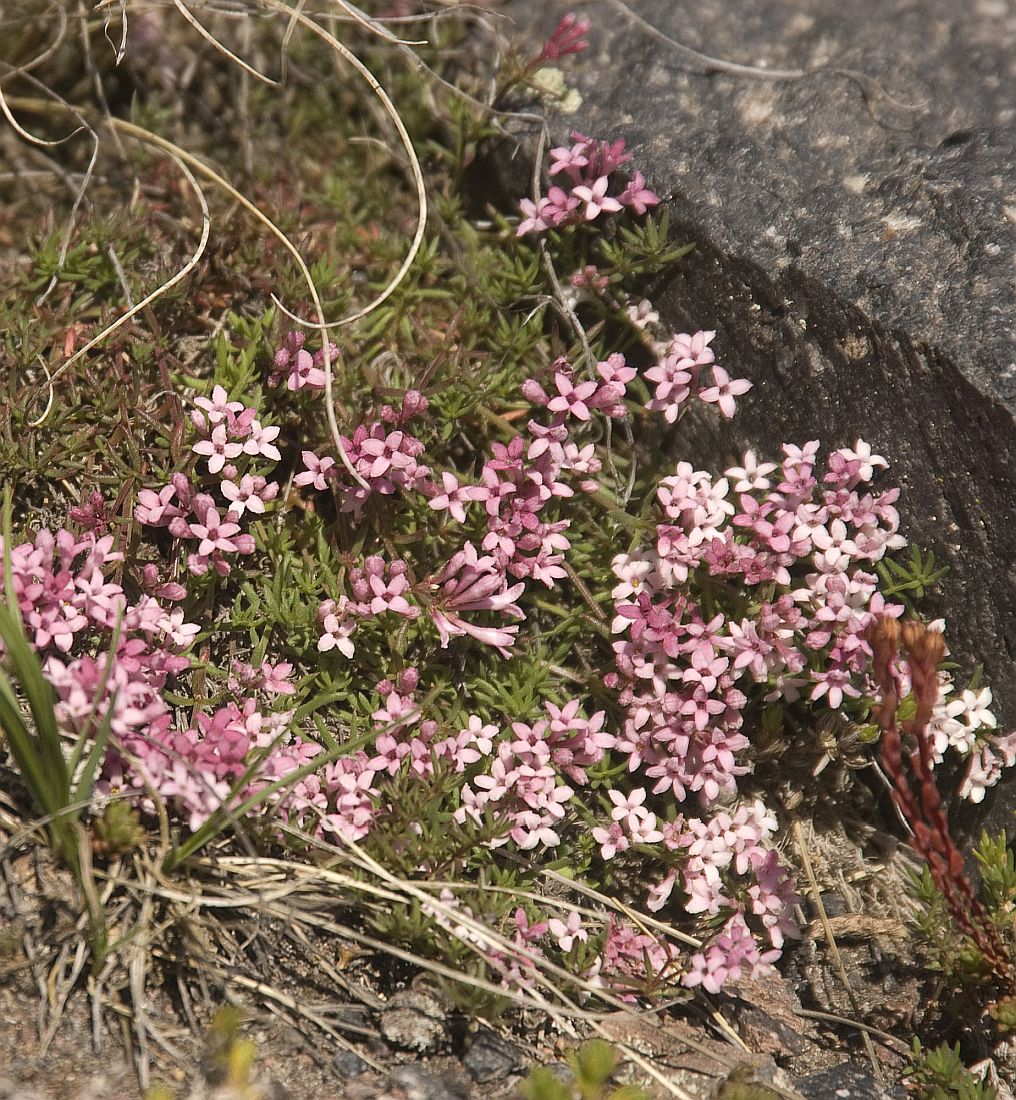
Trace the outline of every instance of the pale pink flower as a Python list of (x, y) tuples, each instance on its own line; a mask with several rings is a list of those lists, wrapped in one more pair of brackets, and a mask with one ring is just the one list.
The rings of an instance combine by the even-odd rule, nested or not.
[(622, 209), (621, 203), (616, 199), (606, 194), (608, 185), (608, 177), (604, 174), (594, 181), (591, 186), (580, 185), (573, 189), (573, 195), (586, 204), (583, 213), (583, 218), (587, 221), (593, 220), (602, 212), (616, 212)]
[(741, 395), (752, 388), (752, 383), (745, 379), (731, 379), (726, 371), (721, 367), (713, 365), (712, 369), (715, 385), (699, 391), (698, 396), (703, 402), (716, 403), (725, 418), (733, 417), (735, 410), (735, 404), (734, 397)]
[(209, 439), (199, 441), (192, 446), (192, 451), (208, 458), (208, 469), (211, 474), (217, 474), (222, 470), (226, 460), (235, 458), (242, 454), (244, 449), (241, 444), (230, 441), (227, 434), (227, 429), (225, 423), (217, 423), (213, 429)]

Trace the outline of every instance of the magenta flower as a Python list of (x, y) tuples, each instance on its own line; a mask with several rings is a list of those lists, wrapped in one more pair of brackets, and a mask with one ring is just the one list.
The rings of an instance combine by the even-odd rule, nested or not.
[(543, 47), (533, 64), (537, 66), (545, 62), (558, 60), (562, 57), (585, 50), (589, 44), (582, 38), (591, 28), (590, 20), (578, 17), (573, 11), (563, 16)]
[(631, 208), (636, 214), (641, 215), (645, 214), (648, 207), (658, 205), (661, 199), (652, 191), (645, 187), (645, 181), (641, 171), (636, 171), (632, 180), (622, 194), (618, 197), (618, 201), (623, 205)]
[(598, 390), (598, 383), (594, 381), (585, 381), (575, 386), (569, 374), (559, 370), (555, 375), (554, 380), (559, 395), (550, 399), (547, 405), (548, 411), (573, 415), (579, 420), (588, 421), (592, 415), (586, 401)]

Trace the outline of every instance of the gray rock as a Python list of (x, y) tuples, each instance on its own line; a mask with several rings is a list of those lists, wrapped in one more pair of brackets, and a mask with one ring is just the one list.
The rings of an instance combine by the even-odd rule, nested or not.
[(386, 1042), (399, 1049), (425, 1053), (436, 1051), (447, 1040), (447, 1015), (445, 1009), (435, 997), (421, 990), (408, 989), (400, 992), (391, 997), (381, 1014), (380, 1021), (380, 1031)]
[(507, 1076), (521, 1065), (522, 1059), (518, 1050), (515, 1046), (488, 1029), (484, 1028), (480, 1030), (472, 1044), (462, 1058), (462, 1063), (474, 1081), (481, 1083), (499, 1080)]
[(414, 1065), (403, 1065), (392, 1071), (389, 1077), (389, 1087), (404, 1091), (408, 1100), (465, 1100), (468, 1094), (457, 1081), (452, 1080), (432, 1074)]
[(348, 1081), (354, 1079), (366, 1071), (367, 1063), (354, 1051), (343, 1048), (338, 1051), (333, 1058), (332, 1064), (337, 1074)]
[[(552, 145), (563, 143), (572, 129), (601, 138), (624, 138), (649, 183), (667, 202), (674, 237), (697, 248), (649, 291), (663, 319), (677, 329), (716, 328), (717, 360), (755, 383), (729, 424), (712, 415), (683, 424), (674, 453), (713, 466), (749, 447), (772, 455), (783, 440), (841, 446), (862, 436), (893, 463), (889, 474), (901, 487), (905, 534), (952, 568), (933, 612), (947, 615), (952, 652), (968, 670), (983, 661), (1003, 725), (1016, 726), (1016, 296), (1013, 280), (1016, 244), (1016, 8), (1001, 0), (958, 6), (951, 0), (870, 0), (852, 5), (830, 0), (635, 0), (629, 6), (667, 35), (716, 58), (748, 65), (819, 70), (797, 81), (728, 74), (660, 38), (605, 0), (582, 11), (594, 21), (588, 52), (562, 63), (583, 101), (571, 115), (549, 108)], [(508, 0), (501, 9), (536, 43), (544, 38), (573, 0)], [(503, 189), (529, 194), (526, 155), (510, 157), (501, 149)], [(523, 152), (533, 149), (531, 136), (518, 131)]]
[(851, 1062), (844, 1062), (827, 1070), (794, 1081), (794, 1090), (807, 1100), (892, 1100), (902, 1099), (905, 1094), (899, 1086), (884, 1086), (876, 1080), (869, 1066)]

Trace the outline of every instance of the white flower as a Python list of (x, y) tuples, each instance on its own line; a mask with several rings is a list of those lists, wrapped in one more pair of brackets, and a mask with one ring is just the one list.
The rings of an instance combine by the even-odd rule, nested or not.
[(757, 490), (766, 490), (772, 487), (767, 475), (778, 469), (776, 463), (758, 463), (755, 453), (751, 450), (747, 450), (744, 455), (742, 467), (733, 467), (724, 471), (726, 478), (737, 478), (733, 491), (740, 493), (747, 493)]
[(870, 481), (873, 476), (875, 468), (888, 468), (888, 462), (884, 457), (872, 453), (871, 445), (859, 438), (855, 444), (853, 450), (846, 448), (840, 449), (840, 454), (848, 461), (860, 461), (860, 468), (858, 472), (859, 479), (864, 482)]

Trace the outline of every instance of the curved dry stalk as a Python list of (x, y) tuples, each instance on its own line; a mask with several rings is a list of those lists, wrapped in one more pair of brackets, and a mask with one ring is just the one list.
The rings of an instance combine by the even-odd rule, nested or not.
[[(2, 83), (0, 83), (0, 110), (16, 133), (25, 140), (32, 144), (43, 147), (54, 147), (64, 144), (82, 131), (91, 132), (95, 138), (94, 131), (84, 121), (74, 130), (70, 134), (58, 139), (46, 139), (34, 134), (23, 127), (12, 112), (9, 101), (3, 92)], [(3, 65), (8, 75), (28, 75), (24, 70), (16, 69), (4, 62)], [(71, 112), (76, 114), (73, 108), (63, 100), (58, 101)], [(38, 85), (39, 81), (32, 81)]]
[[(66, 27), (66, 19), (54, 44), (26, 66), (13, 67), (3, 62), (6, 75), (22, 76), (31, 84), (50, 97), (78, 119), (80, 125), (68, 135), (56, 140), (44, 139), (22, 127), (14, 115), (0, 85), (0, 110), (16, 133), (31, 144), (45, 148), (58, 146), (69, 141), (79, 133), (87, 132), (92, 140), (92, 152), (80, 185), (75, 191), (75, 196), (62, 239), (57, 262), (59, 271), (65, 262), (78, 212), (87, 190), (98, 158), (99, 146), (98, 135), (77, 110), (32, 75), (29, 70), (51, 54), (62, 40)], [(46, 288), (36, 300), (36, 306), (43, 303), (58, 281), (55, 273)]]
[[(131, 320), (135, 315), (156, 300), (181, 281), (196, 267), (205, 251), (210, 233), (211, 222), (206, 199), (194, 176), (181, 157), (171, 150), (165, 150), (175, 161), (196, 195), (202, 211), (202, 231), (198, 245), (186, 264), (171, 277), (85, 344), (51, 374), (48, 385), (52, 396), (54, 380), (89, 351)], [(51, 406), (51, 401), (41, 417), (29, 422), (29, 426), (38, 427), (44, 422)], [(123, 124), (129, 131), (139, 129), (129, 124)], [(111, 120), (120, 126), (119, 120)]]
[(65, 38), (68, 26), (68, 17), (64, 7), (57, 5), (56, 9), (58, 26), (53, 42), (38, 55), (30, 61), (18, 65), (13, 71), (19, 74), (27, 74), (42, 64), (55, 54)]
[[(216, 171), (197, 157), (164, 138), (122, 119), (106, 118), (106, 124), (144, 143), (155, 146), (173, 157), (180, 165), (197, 193), (202, 206), (204, 222), (200, 245), (187, 264), (168, 281), (87, 344), (52, 373), (54, 379), (82, 355), (181, 280), (194, 268), (204, 251), (210, 230), (210, 219), (203, 194), (186, 166), (190, 166), (221, 188), (271, 232), (293, 257), (307, 285), (316, 310), (323, 325), (324, 315), (321, 300), (308, 267), (299, 251), (274, 221)], [(327, 404), (328, 420), (334, 443), (345, 468), (356, 483), (365, 489), (370, 488), (352, 466), (342, 441), (330, 399)], [(48, 101), (20, 99), (11, 101), (27, 109), (49, 111), (53, 107)], [(326, 382), (330, 377), (331, 362), (327, 340), (324, 346), (324, 358), (327, 365)]]
[(188, 24), (194, 28), (200, 36), (212, 45), (214, 49), (221, 53), (247, 73), (262, 82), (270, 86), (278, 86), (280, 82), (262, 73), (241, 58), (216, 38), (189, 10), (181, 0), (172, 0), (175, 7)]
[(103, 26), (103, 34), (107, 41), (114, 50), (115, 62), (117, 66), (121, 63), (126, 55), (128, 32), (127, 0), (119, 0), (121, 24), (121, 33), (119, 45), (114, 44), (109, 32), (111, 20), (107, 14)]
[[(279, 0), (261, 0), (265, 7), (288, 16), (322, 39), (359, 73), (377, 97), (392, 120), (408, 156), (416, 190), (418, 209), (417, 225), (407, 254), (398, 270), (380, 294), (365, 306), (335, 322), (311, 322), (290, 311), (273, 295), (273, 300), (282, 313), (298, 324), (319, 331), (326, 331), (352, 324), (373, 312), (393, 294), (409, 272), (421, 247), (425, 233), (428, 213), (428, 202), (422, 169), (410, 136), (393, 102), (367, 66), (333, 35), (300, 11)], [(325, 339), (323, 346), (325, 355), (327, 396), (330, 404), (330, 364), (328, 343)]]
[[(386, 27), (346, 0), (332, 0), (336, 5), (346, 11), (354, 22), (358, 23), (382, 39), (396, 45), (410, 46), (419, 45), (427, 45), (426, 40), (403, 40), (391, 33)], [(429, 15), (422, 18), (430, 18)]]

